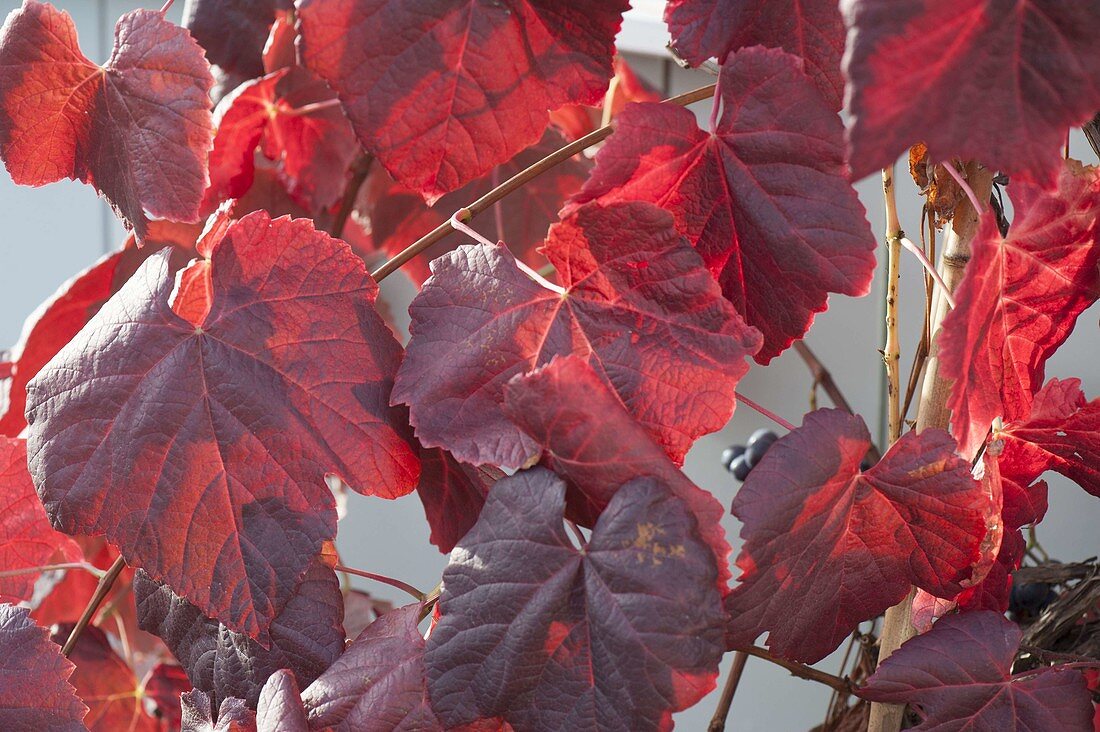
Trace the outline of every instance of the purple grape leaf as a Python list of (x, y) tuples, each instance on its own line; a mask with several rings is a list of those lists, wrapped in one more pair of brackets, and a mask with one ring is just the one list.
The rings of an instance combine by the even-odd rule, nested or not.
[(61, 654), (61, 648), (51, 641), (49, 631), (36, 625), (29, 615), (29, 610), (6, 604), (0, 604), (0, 684), (0, 728), (7, 730), (48, 730), (59, 732), (78, 732), (86, 729), (82, 721), (89, 710), (78, 697), (69, 679), (75, 666)]
[(268, 678), (261, 691), (257, 706), (257, 732), (309, 732), (309, 726), (302, 703), (297, 682), (293, 673), (286, 669), (277, 671)]

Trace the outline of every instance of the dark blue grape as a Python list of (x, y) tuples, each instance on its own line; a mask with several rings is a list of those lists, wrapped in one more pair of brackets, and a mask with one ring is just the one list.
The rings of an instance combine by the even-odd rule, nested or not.
[(746, 443), (747, 447), (751, 447), (758, 442), (763, 441), (773, 442), (777, 439), (777, 435), (772, 431), (764, 427), (753, 432)]
[(876, 464), (869, 459), (865, 457), (860, 464), (860, 470), (864, 472), (868, 471)]
[(748, 462), (745, 454), (737, 456), (731, 463), (729, 469), (733, 474), (738, 481), (744, 482), (748, 476), (752, 466)]
[(1057, 593), (1051, 585), (1047, 583), (1040, 582), (1034, 583), (1018, 584), (1014, 583), (1010, 594), (1009, 609), (1015, 619), (1033, 619), (1048, 605), (1057, 598)]
[(730, 465), (735, 458), (741, 455), (746, 451), (746, 447), (743, 445), (733, 445), (725, 449), (722, 454), (721, 459), (722, 466), (727, 470), (730, 470)]
[(773, 434), (769, 437), (765, 436), (754, 440), (750, 439), (747, 449), (745, 453), (745, 457), (750, 467), (755, 467), (778, 438)]

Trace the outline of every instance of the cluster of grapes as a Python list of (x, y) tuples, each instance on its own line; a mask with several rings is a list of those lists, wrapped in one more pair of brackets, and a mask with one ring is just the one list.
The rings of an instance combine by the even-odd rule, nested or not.
[(1029, 623), (1038, 618), (1042, 611), (1059, 596), (1053, 586), (1045, 582), (1025, 583), (1018, 583), (1014, 582), (1011, 591), (1009, 601), (1009, 611), (1011, 619), (1018, 623)]
[(756, 466), (771, 446), (779, 438), (773, 431), (766, 429), (760, 429), (752, 433), (745, 445), (734, 445), (725, 449), (722, 454), (722, 463), (724, 468), (733, 474), (738, 481), (744, 482), (752, 468)]

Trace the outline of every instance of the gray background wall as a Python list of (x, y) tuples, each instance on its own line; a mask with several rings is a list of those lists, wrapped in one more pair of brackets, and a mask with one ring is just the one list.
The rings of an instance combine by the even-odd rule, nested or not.
[[(125, 231), (90, 187), (68, 181), (36, 189), (15, 186), (5, 173), (0, 176), (0, 336), (0, 349), (16, 342), (24, 318), (64, 281), (122, 242)], [(351, 494), (348, 516), (340, 527), (338, 544), (346, 564), (402, 578), (424, 589), (435, 585), (447, 560), (430, 545), (421, 507), (415, 496), (391, 502)], [(880, 383), (881, 275), (869, 296), (861, 300), (833, 297), (828, 311), (820, 316), (806, 341), (830, 369), (851, 404), (875, 431), (883, 402)], [(747, 731), (804, 730), (822, 721), (829, 694), (826, 688), (790, 677), (783, 670), (754, 659), (748, 665), (732, 709), (730, 730)], [(1097, 554), (1096, 526), (1100, 524), (1100, 502), (1058, 475), (1049, 475), (1051, 509), (1038, 534), (1053, 557), (1079, 560)], [(796, 424), (807, 409), (810, 379), (800, 360), (790, 352), (764, 368), (754, 367), (738, 389)], [(684, 472), (728, 506), (737, 487), (719, 464), (719, 452), (730, 443), (742, 441), (754, 428), (774, 426), (749, 409), (742, 406), (723, 431), (701, 439), (688, 457)], [(1081, 315), (1076, 332), (1049, 364), (1049, 376), (1079, 376), (1088, 397), (1100, 396), (1100, 336), (1097, 331), (1100, 306)], [(117, 17), (140, 4), (118, 0), (53, 0), (76, 18), (83, 50), (93, 61), (104, 62), (109, 52)], [(918, 338), (923, 287), (919, 265), (907, 256), (902, 262), (902, 362), (905, 375)], [(659, 56), (663, 46), (659, 1), (642, 0), (619, 41), (626, 52), (648, 49)], [(669, 68), (661, 59), (629, 54), (637, 70), (658, 85), (667, 78), (672, 94), (710, 82), (704, 74)], [(902, 224), (910, 232), (918, 231), (920, 207), (915, 188), (899, 174)], [(881, 231), (883, 216), (877, 180), (873, 177), (857, 184), (876, 235)], [(704, 730), (716, 702), (716, 693), (677, 717), (679, 729)], [(1072, 154), (1088, 163), (1098, 162), (1078, 132), (1072, 140)], [(355, 582), (373, 593), (403, 604), (407, 599), (384, 585)], [(730, 515), (725, 523), (736, 552), (739, 523)], [(836, 653), (820, 667), (835, 672), (840, 662)], [(0, 0), (3, 15), (20, 4), (14, 0)], [(179, 20), (183, 0), (178, 0), (169, 17)], [(726, 659), (719, 682), (723, 682), (730, 660)]]

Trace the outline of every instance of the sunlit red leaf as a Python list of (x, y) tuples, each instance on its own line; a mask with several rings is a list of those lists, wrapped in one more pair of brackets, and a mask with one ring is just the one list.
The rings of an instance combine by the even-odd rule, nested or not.
[(6, 405), (0, 412), (0, 435), (16, 436), (25, 428), (26, 385), (51, 358), (74, 337), (110, 296), (119, 290), (145, 259), (161, 249), (170, 246), (178, 248), (177, 261), (181, 264), (194, 254), (193, 243), (199, 232), (198, 225), (157, 220), (149, 222), (144, 246), (138, 250), (131, 236), (121, 250), (109, 254), (65, 283), (26, 320), (22, 336), (11, 352), (12, 374), (7, 386), (8, 398)]
[(216, 708), (209, 696), (202, 691), (193, 690), (181, 695), (182, 713), (182, 732), (256, 732), (255, 715), (240, 699), (231, 698), (223, 700)]
[(712, 56), (721, 63), (730, 52), (756, 45), (783, 49), (804, 59), (807, 71), (834, 108), (839, 109), (842, 103), (845, 83), (839, 67), (844, 52), (846, 31), (836, 0), (671, 0), (666, 7), (665, 16), (673, 39), (672, 44), (679, 55), (697, 67)]
[(723, 595), (728, 592), (730, 547), (720, 522), (726, 511), (713, 496), (695, 485), (671, 462), (667, 455), (626, 411), (614, 393), (587, 363), (575, 356), (556, 358), (549, 364), (525, 376), (516, 376), (505, 388), (505, 410), (509, 417), (543, 448), (543, 461), (560, 476), (568, 479), (567, 504), (569, 516), (587, 526), (592, 526), (620, 487), (640, 475), (660, 478), (695, 514), (698, 531), (713, 553), (718, 570), (717, 587)]
[(254, 708), (266, 678), (279, 669), (289, 669), (301, 684), (308, 684), (337, 659), (344, 650), (343, 599), (335, 573), (320, 562), (314, 562), (293, 595), (270, 625), (270, 646), (266, 648), (254, 640), (204, 616), (198, 608), (179, 597), (166, 586), (160, 585), (140, 571), (134, 579), (134, 592), (138, 605), (140, 627), (161, 637), (182, 665), (195, 688), (210, 693), (216, 702), (235, 696)]
[(734, 53), (723, 68), (719, 82), (722, 110), (712, 134), (699, 129), (693, 112), (669, 105), (632, 104), (618, 118), (616, 130), (596, 157), (596, 167), (576, 202), (642, 200), (662, 206), (673, 214), (677, 227), (698, 250), (725, 294), (749, 323), (764, 332), (764, 346), (755, 358), (765, 364), (808, 331), (815, 313), (825, 310), (829, 292), (858, 296), (867, 293), (873, 275), (875, 243), (862, 206), (846, 178), (841, 122), (799, 67), (798, 60), (780, 50), (753, 48)]
[(1011, 185), (1015, 214), (1008, 237), (1002, 238), (992, 213), (987, 213), (972, 244), (972, 257), (956, 296), (958, 306), (945, 317), (940, 337), (941, 373), (954, 381), (948, 404), (952, 411), (952, 426), (963, 454), (971, 457), (982, 444), (995, 417), (1014, 421), (1029, 414), (1032, 397), (1043, 382), (1045, 362), (1072, 332), (1078, 315), (1100, 297), (1100, 170), (1068, 164), (1061, 174), (1058, 191), (1048, 191), (1020, 180)]
[(759, 348), (759, 334), (745, 324), (724, 298), (696, 252), (673, 228), (671, 216), (651, 205), (637, 202), (583, 206), (552, 229), (544, 253), (556, 268), (565, 292), (552, 289), (525, 274), (505, 247), (462, 246), (432, 263), (433, 274), (410, 307), (412, 337), (394, 388), (393, 401), (411, 405), (411, 420), (423, 445), (445, 447), (462, 461), (519, 468), (538, 454), (538, 446), (502, 414), (502, 388), (510, 378), (548, 362), (555, 355), (576, 354), (588, 360), (650, 434), (680, 463), (696, 437), (723, 427), (734, 409), (734, 387), (748, 367), (744, 359)]
[[(394, 182), (384, 170), (376, 169), (367, 185), (362, 210), (370, 221), (374, 246), (385, 250), (393, 256), (499, 184), (563, 146), (565, 142), (558, 133), (548, 129), (540, 141), (481, 177), (442, 197), (431, 207), (427, 206), (419, 194)], [(535, 251), (545, 240), (549, 226), (558, 220), (558, 211), (568, 198), (580, 189), (592, 166), (584, 156), (575, 156), (529, 182), (472, 224), (490, 239), (505, 242), (518, 258), (537, 269), (545, 264), (545, 259)], [(451, 233), (401, 268), (419, 285), (429, 276), (428, 262), (464, 243), (470, 243), (465, 234)]]
[(210, 160), (210, 186), (205, 195), (204, 207), (211, 208), (227, 198), (238, 198), (250, 188), (254, 175), (254, 156), (257, 146), (269, 160), (278, 161), (278, 170), (290, 193), (308, 210), (322, 210), (336, 201), (342, 192), (348, 167), (359, 148), (353, 132), (334, 95), (324, 82), (303, 68), (293, 67), (279, 70), (243, 85), (222, 100), (215, 111), (216, 134)]
[(941, 429), (906, 433), (875, 466), (861, 473), (859, 465), (872, 441), (862, 420), (839, 410), (819, 410), (806, 415), (802, 426), (776, 442), (752, 471), (734, 501), (733, 513), (742, 520), (743, 547), (736, 564), (743, 571), (726, 604), (731, 616), (730, 640), (736, 645), (749, 644), (767, 630), (770, 650), (784, 658), (815, 663), (836, 648), (862, 621), (873, 618), (904, 598), (913, 584), (939, 597), (955, 597), (971, 577), (986, 534), (987, 497), (980, 483), (971, 477), (969, 464), (954, 453), (955, 441)]
[(1005, 441), (1000, 460), (1003, 472), (1017, 479), (1021, 485), (1026, 485), (1047, 470), (1054, 470), (1076, 482), (1092, 494), (1100, 497), (1100, 399), (1088, 402), (1080, 388), (1080, 379), (1051, 379), (1034, 397), (1030, 414), (1016, 421), (1007, 423), (993, 437)]
[(417, 492), (423, 504), (431, 532), (430, 540), (442, 553), (449, 553), (457, 543), (475, 523), (491, 486), (505, 474), (491, 465), (473, 466), (456, 460), (450, 453), (440, 449), (421, 449), (420, 456), (422, 470)]
[[(90, 709), (82, 722), (92, 732), (156, 732), (159, 728), (158, 721), (145, 712), (138, 681), (129, 665), (112, 650), (108, 637), (97, 627), (87, 627), (81, 635), (68, 657), (77, 667), (70, 680), (80, 698)], [(62, 624), (54, 633), (53, 640), (59, 644), (64, 643), (72, 629), (72, 625)]]
[(478, 523), (456, 548), (444, 574), (440, 619), (429, 639), (425, 657), (432, 707), (446, 728), (500, 716), (518, 729), (672, 729), (671, 713), (691, 705), (713, 687), (722, 650), (722, 611), (714, 580), (717, 570), (687, 507), (657, 478), (639, 478), (620, 489), (604, 512), (583, 551), (575, 547), (564, 530), (565, 484), (548, 470), (533, 469), (502, 480), (492, 490)]
[(340, 658), (301, 694), (308, 714), (310, 728), (352, 732), (430, 732), (443, 729), (430, 706), (427, 693), (424, 660), (425, 641), (418, 629), (420, 604), (413, 604), (387, 613), (373, 623), (354, 641)]
[(850, 115), (851, 166), (857, 179), (891, 163), (914, 143), (925, 141), (934, 160), (976, 159), (991, 168), (1046, 177), (1056, 175), (1067, 130), (1088, 121), (1100, 106), (1100, 57), (1093, 42), (1100, 31), (1100, 5), (1092, 0), (1026, 0), (1005, 4), (983, 0), (854, 0), (843, 4), (849, 31), (845, 70), (850, 82), (847, 110)]
[(78, 732), (86, 729), (81, 720), (86, 716), (87, 708), (76, 695), (74, 687), (69, 681), (74, 669), (73, 663), (61, 655), (61, 648), (50, 641), (49, 631), (34, 624), (26, 609), (0, 603), (0, 676), (5, 680), (0, 685), (0, 728), (8, 730), (48, 730), (59, 732)]
[(973, 612), (946, 617), (937, 622), (931, 631), (910, 640), (883, 662), (865, 686), (857, 692), (861, 697), (874, 701), (917, 705), (924, 721), (913, 730), (973, 730), (977, 732), (1045, 732), (1060, 730), (1089, 732), (1092, 728), (1093, 708), (1080, 671), (1056, 668), (1039, 668), (1032, 677), (1012, 678), (1011, 666), (1022, 636), (1018, 626), (995, 612)]
[(186, 31), (166, 21), (161, 11), (137, 10), (122, 16), (116, 27), (114, 53), (103, 68), (86, 59), (78, 46), (75, 26), (69, 14), (34, 0), (25, 0), (23, 7), (10, 13), (0, 35), (0, 155), (16, 183), (37, 186), (70, 177), (93, 185), (142, 238), (147, 224), (144, 212), (179, 221), (196, 221), (207, 178), (206, 162), (212, 134), (209, 93), (214, 82), (201, 49)]
[[(80, 547), (70, 538), (54, 530), (39, 499), (27, 467), (26, 440), (0, 437), (0, 571), (29, 570), (55, 561), (66, 562), (79, 562), (83, 557)], [(0, 598), (15, 602), (30, 600), (40, 572), (30, 571), (12, 576), (0, 576)]]
[(291, 12), (277, 12), (263, 50), (263, 65), (265, 73), (271, 73), (280, 69), (297, 65), (297, 53), (295, 44), (297, 37), (296, 25)]
[(52, 521), (68, 533), (104, 533), (128, 559), (231, 628), (259, 638), (293, 592), (304, 569), (335, 531), (336, 515), (324, 475), (333, 472), (359, 490), (390, 498), (414, 489), (419, 468), (402, 412), (387, 407), (400, 348), (371, 305), (378, 288), (348, 246), (314, 230), (308, 221), (274, 220), (259, 212), (234, 223), (206, 259), (192, 265), (209, 269), (212, 294), (207, 317), (190, 323), (172, 308), (189, 301), (188, 287), (176, 292), (166, 253), (155, 254), (28, 386), (31, 469)]
[(490, 170), (538, 140), (548, 124), (548, 111), (570, 102), (594, 103), (602, 97), (612, 72), (613, 42), (628, 4), (625, 0), (590, 0), (581, 6), (567, 0), (507, 0), (491, 3), (469, 0), (302, 0), (298, 5), (301, 27), (300, 47), (305, 64), (335, 88), (361, 141), (400, 183), (423, 194), (429, 202)]

